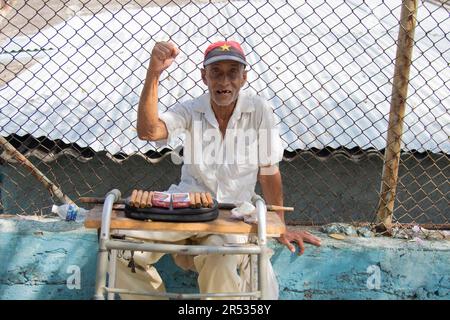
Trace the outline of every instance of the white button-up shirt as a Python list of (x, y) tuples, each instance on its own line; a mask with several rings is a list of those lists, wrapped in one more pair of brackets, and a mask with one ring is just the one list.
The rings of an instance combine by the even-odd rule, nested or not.
[(174, 106), (164, 113), (160, 115), (160, 119), (165, 122), (168, 132), (169, 141), (184, 133), (185, 137), (181, 180), (178, 185), (173, 185), (169, 188), (168, 192), (211, 192), (219, 202), (250, 201), (254, 193), (259, 167), (277, 164), (283, 157), (283, 148), (272, 109), (268, 102), (256, 95), (241, 90), (236, 105), (223, 138), (217, 120), (210, 104), (210, 97), (208, 93), (197, 98)]

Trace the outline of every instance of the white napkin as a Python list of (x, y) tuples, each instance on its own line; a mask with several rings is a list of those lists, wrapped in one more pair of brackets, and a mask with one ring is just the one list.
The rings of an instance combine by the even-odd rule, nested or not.
[(241, 220), (245, 222), (250, 224), (255, 223), (257, 222), (256, 209), (254, 205), (249, 202), (243, 201), (245, 202), (239, 202), (235, 203), (236, 207), (231, 210), (231, 218), (237, 220)]

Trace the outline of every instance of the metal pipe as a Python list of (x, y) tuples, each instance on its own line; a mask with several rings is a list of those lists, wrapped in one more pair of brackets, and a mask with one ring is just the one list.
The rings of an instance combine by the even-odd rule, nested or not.
[(110, 229), (111, 217), (113, 205), (116, 201), (117, 203), (121, 196), (120, 190), (114, 189), (107, 193), (103, 207), (102, 216), (101, 231), (100, 236), (100, 240), (108, 240), (110, 236)]
[[(115, 287), (116, 273), (117, 254), (117, 250), (111, 250), (109, 257), (109, 261), (108, 280), (108, 286), (109, 288), (113, 288)], [(108, 292), (107, 296), (107, 300), (114, 300), (114, 293), (110, 292)]]
[(120, 199), (121, 195), (120, 190), (114, 189), (107, 193), (104, 204), (103, 209), (102, 216), (102, 220), (97, 258), (96, 283), (94, 299), (99, 300), (104, 300), (104, 296), (103, 291), (106, 284), (106, 274), (108, 266), (108, 252), (105, 244), (109, 240), (110, 234), (110, 226), (112, 210), (113, 204)]
[(250, 290), (253, 291), (257, 291), (257, 278), (258, 272), (257, 259), (257, 255), (250, 255)]
[(231, 247), (225, 247), (198, 245), (182, 245), (162, 243), (134, 242), (129, 242), (121, 240), (109, 240), (105, 242), (105, 248), (108, 249), (124, 250), (139, 251), (147, 251), (165, 253), (174, 253), (188, 255), (215, 254), (259, 254), (260, 250), (259, 246), (253, 245), (247, 245), (240, 247), (235, 246)]
[(258, 266), (258, 277), (259, 289), (261, 292), (261, 299), (265, 300), (268, 299), (267, 267), (269, 262), (267, 245), (266, 218), (267, 210), (264, 199), (258, 195), (254, 195), (251, 200), (255, 203), (258, 221), (258, 244), (260, 248), (261, 252), (259, 253)]
[(254, 195), (251, 201), (255, 203), (258, 221), (258, 241), (259, 245), (263, 244), (264, 245), (268, 244), (267, 243), (266, 222), (266, 215), (267, 211), (266, 207), (265, 202), (262, 197), (258, 195)]
[(196, 298), (219, 297), (260, 297), (260, 292), (258, 291), (238, 293), (203, 293), (194, 294), (190, 293), (186, 294), (182, 293), (173, 293), (161, 292), (135, 291), (126, 289), (114, 288), (110, 288), (104, 287), (106, 288), (102, 288), (109, 293), (127, 294), (134, 295), (151, 296), (162, 297), (166, 297), (174, 299), (191, 299)]

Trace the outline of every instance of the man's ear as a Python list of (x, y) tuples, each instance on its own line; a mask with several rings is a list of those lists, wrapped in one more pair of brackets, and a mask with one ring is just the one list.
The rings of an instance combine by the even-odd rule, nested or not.
[(206, 71), (203, 67), (201, 70), (201, 77), (202, 79), (204, 84), (207, 85), (208, 85), (207, 82), (206, 75)]
[(244, 70), (243, 73), (242, 81), (241, 83), (241, 87), (243, 87), (247, 81), (247, 70)]

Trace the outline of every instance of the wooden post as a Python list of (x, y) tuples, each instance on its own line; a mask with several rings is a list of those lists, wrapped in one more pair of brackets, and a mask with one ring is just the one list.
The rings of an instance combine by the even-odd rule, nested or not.
[(16, 159), (19, 163), (27, 168), (45, 187), (52, 195), (56, 196), (61, 203), (65, 203), (69, 204), (73, 202), (69, 197), (62, 192), (60, 188), (51, 181), (37, 168), (21, 153), (3, 137), (0, 135), (0, 146), (12, 157)]
[(380, 199), (377, 211), (377, 232), (390, 231), (392, 227), (392, 217), (396, 195), (396, 190), (398, 182), (398, 175), (401, 146), (401, 142), (403, 130), (403, 123), (407, 94), (412, 53), (416, 20), (417, 6), (417, 0), (403, 0), (402, 3), (395, 68), (392, 91), (389, 119), (387, 142), (385, 150)]

